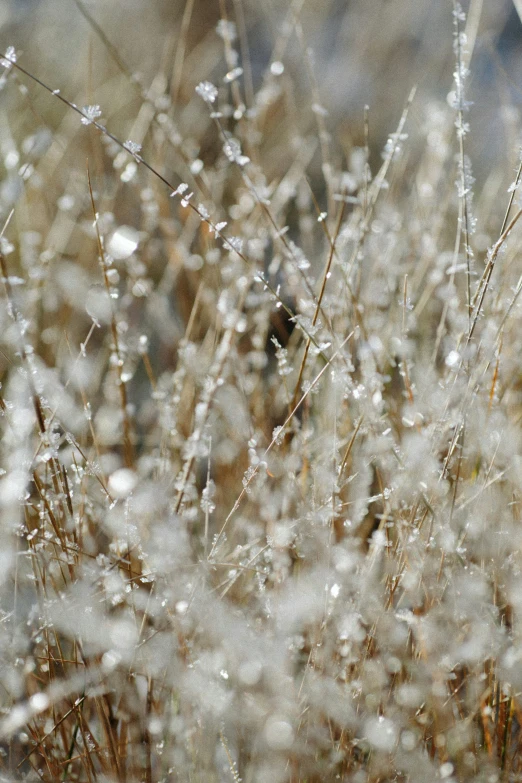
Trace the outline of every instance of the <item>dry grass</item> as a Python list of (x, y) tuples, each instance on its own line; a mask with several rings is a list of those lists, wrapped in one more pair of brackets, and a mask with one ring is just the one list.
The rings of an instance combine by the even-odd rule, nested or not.
[[(129, 18), (143, 22), (135, 40), (115, 24), (112, 6), (75, 0), (73, 17), (89, 33), (76, 72), (35, 54), (38, 26), (13, 28), (14, 53), (3, 46), (0, 212), (1, 324), (0, 780), (235, 783), (522, 781), (521, 503), (520, 238), (518, 119), (500, 36), (509, 8), (443, 6), (426, 25), (429, 4), (354, 2), (345, 10), (296, 1), (262, 10), (239, 0), (206, 5), (188, 0), (176, 10), (151, 3), (150, 16), (130, 3)], [(503, 142), (498, 157), (481, 158), (493, 97), (479, 67), (487, 56), (497, 66), (495, 88), (502, 104)], [(358, 112), (348, 119), (336, 107), (335, 81), (366, 63), (365, 79), (345, 83)], [(334, 19), (343, 45), (325, 65), (308, 46), (329, 39)], [(405, 47), (409, 29), (416, 55), (394, 62), (394, 43)], [(483, 123), (475, 134), (470, 96), (482, 111)]]

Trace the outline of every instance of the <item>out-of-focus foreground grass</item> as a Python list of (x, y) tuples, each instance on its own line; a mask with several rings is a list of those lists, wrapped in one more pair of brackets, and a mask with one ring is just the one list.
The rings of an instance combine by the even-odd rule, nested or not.
[(511, 2), (432, 3), (427, 0), (352, 0), (348, 2), (219, 0), (9, 1), (0, 8), (0, 265), (1, 474), (0, 479), (0, 780), (235, 783), (513, 781), (522, 780), (522, 504), (520, 327), (521, 320), (520, 67), (522, 24)]

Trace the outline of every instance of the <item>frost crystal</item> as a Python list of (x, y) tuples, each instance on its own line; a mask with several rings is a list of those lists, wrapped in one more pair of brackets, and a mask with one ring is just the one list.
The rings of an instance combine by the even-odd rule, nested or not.
[(193, 175), (196, 176), (200, 174), (204, 167), (203, 161), (202, 160), (198, 158), (193, 161), (190, 165), (190, 170)]
[(227, 238), (225, 243), (229, 248), (237, 253), (242, 253), (243, 241), (240, 237), (232, 236)]
[(139, 155), (141, 151), (142, 147), (141, 145), (131, 140), (127, 140), (124, 144), (125, 149), (130, 153), (135, 156)]
[(460, 360), (460, 355), (457, 351), (453, 350), (446, 356), (445, 361), (446, 366), (453, 367), (457, 366)]
[(84, 125), (89, 125), (100, 117), (102, 113), (99, 105), (87, 105), (82, 108), (82, 112), (84, 116), (81, 119), (81, 123)]
[(216, 492), (216, 488), (215, 484), (211, 479), (209, 481), (202, 491), (202, 497), (200, 503), (201, 508), (204, 513), (211, 513), (215, 510), (215, 506), (214, 497)]
[(202, 220), (204, 220), (208, 221), (210, 218), (210, 214), (207, 208), (201, 203), (199, 203), (197, 208), (199, 213)]
[(217, 88), (210, 81), (204, 81), (200, 82), (196, 88), (196, 92), (205, 102), (209, 104), (213, 104), (217, 98), (218, 92)]
[(124, 225), (115, 230), (110, 237), (107, 243), (107, 250), (114, 259), (119, 260), (129, 258), (139, 245), (139, 232), (131, 226)]
[(0, 59), (0, 66), (6, 68), (10, 68), (17, 60), (17, 56), (15, 50), (13, 46), (9, 46), (6, 51), (4, 57)]
[(364, 727), (366, 737), (371, 745), (376, 749), (385, 752), (393, 752), (397, 741), (398, 735), (397, 729), (391, 720), (381, 716), (367, 720)]
[(267, 743), (271, 749), (280, 750), (288, 750), (292, 745), (294, 737), (294, 733), (291, 725), (288, 720), (281, 718), (274, 717), (269, 718), (265, 727), (265, 736)]
[(132, 470), (126, 468), (122, 468), (115, 471), (109, 478), (108, 487), (113, 497), (118, 498), (124, 498), (128, 496), (136, 486), (138, 479), (136, 475)]
[(171, 198), (176, 196), (178, 195), (182, 195), (186, 192), (188, 188), (188, 184), (184, 183), (181, 183), (170, 195)]
[(236, 26), (234, 22), (222, 19), (220, 19), (216, 27), (216, 31), (219, 36), (225, 41), (232, 42), (236, 39), (237, 35)]
[(237, 163), (240, 167), (246, 165), (250, 159), (246, 156), (242, 155), (241, 146), (238, 140), (232, 137), (228, 138), (223, 147), (224, 152), (229, 161)]

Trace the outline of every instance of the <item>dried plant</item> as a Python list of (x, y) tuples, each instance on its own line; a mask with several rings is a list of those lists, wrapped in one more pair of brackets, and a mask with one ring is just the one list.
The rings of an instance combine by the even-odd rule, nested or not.
[[(522, 537), (520, 299), (522, 290), (519, 122), (501, 36), (511, 7), (472, 0), (469, 5), (355, 0), (344, 7), (301, 0), (259, 7), (246, 1), (128, 4), (128, 18), (105, 0), (41, 0), (42, 19), (51, 14), (50, 38), (73, 19), (86, 45), (80, 46), (72, 27), (66, 48), (77, 70), (42, 46), (38, 23), (18, 22), (0, 48), (1, 475), (0, 480), (0, 780), (177, 783), (261, 783), (522, 781)], [(487, 157), (481, 154), (494, 99), (480, 64), (494, 62), (504, 142)], [(320, 58), (336, 27), (340, 45), (326, 61)], [(352, 110), (348, 119), (335, 104), (344, 90)], [(407, 50), (407, 31), (415, 38), (415, 56)]]

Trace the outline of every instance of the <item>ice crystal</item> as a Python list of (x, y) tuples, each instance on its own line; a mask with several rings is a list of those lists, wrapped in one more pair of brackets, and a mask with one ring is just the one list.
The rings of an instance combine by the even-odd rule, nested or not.
[(229, 161), (237, 163), (240, 166), (244, 166), (249, 162), (249, 158), (242, 154), (240, 142), (236, 139), (232, 137), (228, 137), (223, 147), (224, 152)]
[(132, 226), (121, 226), (113, 232), (107, 243), (107, 250), (114, 259), (120, 260), (129, 258), (139, 245), (139, 233)]
[(291, 746), (293, 742), (294, 736), (293, 728), (288, 720), (274, 716), (268, 720), (265, 729), (265, 735), (267, 743), (270, 748), (280, 750), (288, 750)]
[(207, 81), (203, 81), (198, 84), (196, 88), (197, 93), (205, 102), (209, 104), (213, 104), (217, 98), (218, 92), (217, 88), (211, 82)]
[(380, 715), (379, 717), (370, 719), (365, 723), (364, 732), (371, 745), (377, 750), (388, 752), (392, 752), (397, 742), (398, 734), (397, 729), (391, 720)]
[(208, 221), (210, 218), (210, 214), (208, 210), (204, 205), (200, 203), (197, 208), (199, 214), (202, 220)]
[(284, 70), (284, 66), (282, 62), (278, 61), (275, 61), (271, 63), (270, 70), (273, 76), (279, 76), (283, 74)]
[(201, 159), (197, 158), (190, 164), (190, 169), (192, 174), (195, 176), (199, 175), (202, 171), (204, 167), (204, 163)]
[(226, 246), (233, 251), (239, 254), (242, 252), (243, 245), (243, 241), (240, 237), (230, 236), (224, 240)]
[(124, 144), (125, 149), (134, 156), (138, 156), (142, 149), (142, 145), (130, 140), (127, 140)]
[(5, 51), (5, 56), (0, 59), (0, 66), (6, 68), (11, 68), (13, 64), (17, 62), (17, 55), (14, 46), (9, 46)]
[(220, 19), (216, 27), (216, 32), (224, 41), (233, 42), (237, 36), (237, 32), (235, 23), (229, 20)]
[(100, 118), (102, 113), (99, 105), (87, 105), (82, 107), (82, 111), (83, 115), (80, 122), (84, 125), (89, 125), (91, 124)]
[(180, 183), (177, 188), (173, 191), (171, 192), (170, 197), (174, 197), (178, 195), (182, 195), (187, 191), (189, 187), (187, 183)]

